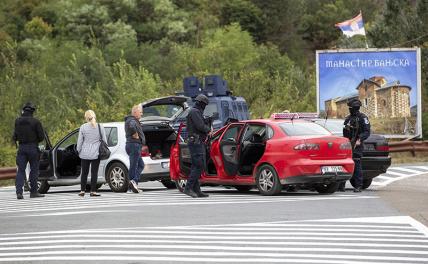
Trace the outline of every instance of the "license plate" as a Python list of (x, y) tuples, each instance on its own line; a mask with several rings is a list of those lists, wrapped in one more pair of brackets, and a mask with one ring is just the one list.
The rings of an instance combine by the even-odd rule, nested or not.
[(322, 166), (321, 169), (322, 174), (331, 173), (343, 172), (343, 167), (341, 166)]
[(168, 162), (162, 162), (161, 164), (162, 168), (164, 168), (165, 169), (170, 167), (170, 163)]

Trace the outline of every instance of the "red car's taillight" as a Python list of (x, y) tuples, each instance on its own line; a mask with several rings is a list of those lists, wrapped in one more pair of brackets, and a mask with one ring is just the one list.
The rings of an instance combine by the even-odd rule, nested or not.
[(352, 148), (352, 146), (350, 142), (348, 142), (340, 144), (340, 147), (338, 147), (342, 150), (351, 150)]
[(389, 150), (389, 146), (387, 145), (377, 145), (376, 148), (377, 151), (381, 151), (388, 152)]
[(149, 157), (150, 155), (150, 154), (149, 150), (147, 146), (143, 146), (141, 152), (141, 157)]
[(297, 145), (294, 147), (294, 150), (319, 150), (319, 146), (318, 144), (308, 143), (305, 143)]

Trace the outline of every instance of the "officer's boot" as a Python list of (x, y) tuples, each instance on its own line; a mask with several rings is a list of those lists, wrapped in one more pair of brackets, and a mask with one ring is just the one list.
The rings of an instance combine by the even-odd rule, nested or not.
[(198, 196), (189, 186), (189, 184), (186, 184), (185, 189), (184, 187), (183, 193), (193, 198), (197, 198)]
[(194, 186), (194, 191), (197, 195), (199, 197), (208, 197), (209, 195), (201, 191), (199, 182), (196, 182)]

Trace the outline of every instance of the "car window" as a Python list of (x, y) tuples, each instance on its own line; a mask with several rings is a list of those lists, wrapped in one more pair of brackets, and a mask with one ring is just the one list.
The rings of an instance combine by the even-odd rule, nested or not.
[(226, 141), (231, 138), (235, 139), (235, 141), (237, 141), (239, 132), (241, 128), (241, 126), (235, 125), (234, 126), (230, 126), (224, 133), (221, 142)]
[(327, 121), (325, 120), (316, 120), (315, 122), (320, 125), (326, 128), (330, 131), (334, 133), (342, 133), (343, 127), (343, 120), (331, 120), (327, 119)]
[(273, 137), (274, 133), (273, 129), (268, 125), (267, 128), (267, 139), (269, 139)]
[(226, 101), (221, 101), (221, 105), (223, 114), (223, 118), (225, 121), (228, 117), (229, 119), (229, 103)]
[(64, 149), (70, 146), (70, 145), (77, 144), (78, 136), (78, 132), (80, 131), (76, 131), (62, 142), (58, 147), (58, 149)]
[(118, 131), (116, 127), (105, 127), (105, 131), (107, 139), (107, 145), (110, 147), (116, 146), (118, 142)]
[(206, 116), (212, 116), (214, 112), (219, 112), (218, 109), (217, 103), (213, 102), (214, 103), (209, 103), (204, 110), (204, 111), (203, 115)]
[(144, 107), (142, 118), (143, 119), (144, 119), (148, 117), (163, 117), (170, 118), (172, 117), (180, 111), (182, 111), (182, 107), (177, 105), (155, 105), (148, 107)]
[(285, 122), (278, 124), (281, 128), (287, 135), (292, 136), (309, 136), (326, 135), (330, 135), (329, 131), (323, 127), (315, 123), (309, 122)]
[(266, 135), (266, 126), (261, 124), (249, 124), (245, 132), (243, 137), (243, 141), (249, 141), (252, 139), (255, 134), (259, 136), (259, 138), (264, 139), (265, 139)]

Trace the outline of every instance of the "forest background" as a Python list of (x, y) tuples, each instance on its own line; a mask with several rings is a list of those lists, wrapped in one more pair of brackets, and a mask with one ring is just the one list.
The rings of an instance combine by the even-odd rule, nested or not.
[(248, 102), (252, 117), (267, 116), (274, 111), (316, 111), (315, 51), (319, 49), (352, 48), (365, 48), (364, 36), (346, 38), (334, 24), (352, 18), (362, 10), (369, 47), (374, 48), (405, 47), (421, 47), (422, 53), (423, 137), (428, 139), (428, 0), (194, 0), (0, 0), (0, 166), (14, 166), (15, 149), (11, 139), (15, 119), (26, 101), (33, 101), (38, 107), (36, 115), (42, 122), (53, 143), (84, 122), (83, 114), (86, 109), (94, 109), (100, 122), (123, 120), (131, 106), (147, 99), (172, 94), (182, 89), (183, 77), (193, 75), (200, 77), (209, 74), (221, 74), (235, 95), (243, 96)]

